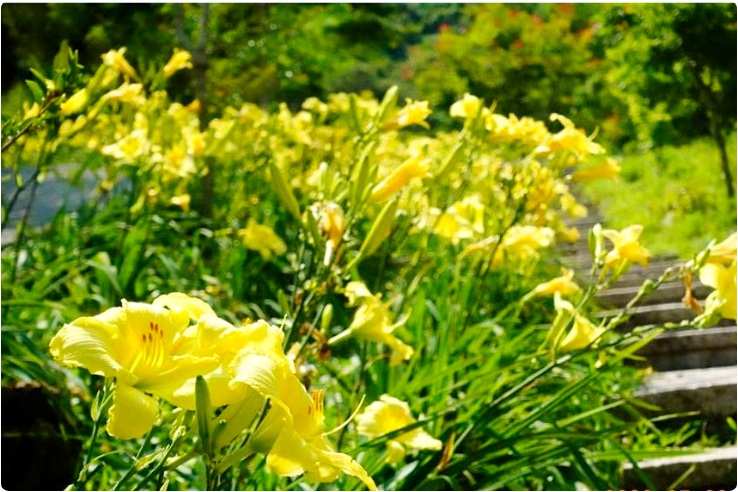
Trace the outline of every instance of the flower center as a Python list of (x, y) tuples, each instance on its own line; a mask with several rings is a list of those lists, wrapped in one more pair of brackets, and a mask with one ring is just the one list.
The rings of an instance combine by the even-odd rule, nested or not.
[(160, 327), (158, 323), (151, 321), (147, 329), (141, 330), (141, 342), (140, 349), (134, 360), (131, 368), (131, 372), (135, 372), (144, 377), (156, 372), (160, 369), (163, 364), (165, 356), (164, 343), (164, 330)]

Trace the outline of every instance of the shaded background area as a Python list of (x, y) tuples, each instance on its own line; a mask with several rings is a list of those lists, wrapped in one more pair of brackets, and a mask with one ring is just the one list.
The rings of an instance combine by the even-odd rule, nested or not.
[[(736, 6), (731, 4), (602, 5), (596, 4), (330, 4), (326, 5), (270, 4), (209, 5), (207, 14), (198, 5), (113, 4), (7, 4), (2, 6), (2, 91), (5, 96), (30, 76), (29, 67), (49, 65), (63, 40), (79, 51), (82, 64), (95, 64), (104, 51), (126, 45), (127, 57), (140, 67), (165, 63), (173, 48), (206, 34), (202, 56), (206, 64), (208, 93), (214, 106), (235, 105), (248, 101), (269, 105), (283, 100), (296, 107), (307, 97), (322, 97), (332, 92), (369, 90), (381, 95), (390, 85), (399, 84), (404, 96), (429, 99), (432, 106), (447, 106), (467, 91), (497, 103), (497, 111), (542, 118), (553, 112), (562, 112), (587, 129), (599, 128), (599, 140), (619, 146), (635, 143), (647, 147), (674, 143), (734, 127), (736, 111)], [(179, 73), (168, 89), (183, 100), (194, 97), (190, 73)], [(434, 115), (436, 125), (450, 123), (439, 115)], [(4, 97), (9, 107), (13, 98)]]

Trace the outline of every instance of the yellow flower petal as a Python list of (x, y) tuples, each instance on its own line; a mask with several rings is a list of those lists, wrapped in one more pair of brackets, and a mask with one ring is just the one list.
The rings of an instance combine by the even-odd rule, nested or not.
[(192, 61), (192, 56), (187, 50), (180, 50), (175, 48), (173, 55), (164, 67), (163, 71), (165, 78), (169, 78), (176, 72), (183, 69), (188, 69), (193, 67)]
[(404, 458), (407, 453), (406, 448), (399, 442), (395, 440), (389, 440), (386, 444), (387, 456), (386, 460), (388, 464), (392, 465), (397, 463), (404, 459)]
[(562, 351), (567, 351), (580, 349), (586, 347), (595, 341), (602, 334), (602, 329), (594, 326), (588, 319), (576, 313), (572, 328), (560, 344), (558, 348)]
[(155, 399), (136, 389), (124, 384), (119, 384), (114, 388), (113, 403), (109, 411), (106, 429), (110, 435), (123, 439), (131, 439), (141, 437), (149, 431), (155, 423), (158, 415), (159, 406)]
[(480, 108), (481, 100), (477, 97), (468, 93), (465, 93), (462, 99), (453, 103), (450, 109), (450, 116), (460, 118), (470, 118), (476, 116)]
[(723, 318), (728, 319), (736, 319), (736, 299), (737, 295), (736, 282), (736, 263), (734, 260), (729, 267), (716, 263), (707, 263), (700, 269), (699, 276), (702, 283), (715, 289), (706, 300), (706, 310), (718, 309)]
[(252, 220), (250, 220), (246, 228), (239, 230), (237, 234), (241, 237), (245, 247), (252, 250), (258, 251), (264, 260), (267, 261), (271, 259), (273, 255), (282, 255), (287, 251), (287, 247), (283, 240), (277, 235), (271, 227), (257, 223)]
[(422, 126), (425, 128), (429, 128), (429, 124), (424, 120), (433, 112), (429, 109), (429, 101), (420, 101), (414, 102), (407, 97), (405, 106), (398, 113), (396, 121), (397, 125), (401, 128), (415, 124)]
[(182, 293), (175, 292), (159, 296), (153, 301), (152, 305), (166, 307), (174, 311), (180, 311), (185, 313), (193, 320), (197, 320), (206, 314), (214, 316), (216, 315), (212, 308), (205, 302), (200, 299), (194, 298)]
[[(119, 377), (124, 370), (120, 362), (116, 360), (114, 343), (116, 336), (114, 327), (103, 320), (92, 317), (83, 317), (63, 326), (50, 342), (50, 352), (57, 362), (63, 365), (71, 367), (84, 367), (93, 374), (109, 377)], [(131, 375), (127, 382), (132, 383), (136, 381)], [(121, 311), (121, 308), (112, 308), (116, 313)]]
[(576, 282), (573, 281), (573, 277), (574, 273), (573, 270), (567, 270), (564, 275), (561, 276), (540, 284), (535, 287), (532, 292), (535, 295), (552, 295), (556, 293), (563, 295), (569, 295), (581, 291), (581, 289)]
[(599, 179), (614, 179), (619, 176), (621, 169), (620, 167), (614, 159), (609, 158), (593, 166), (574, 172), (571, 176), (572, 181), (577, 182), (581, 182)]
[(734, 232), (727, 238), (721, 242), (715, 245), (710, 249), (710, 253), (707, 262), (710, 263), (730, 263), (736, 260), (737, 248), (737, 234)]
[(430, 168), (430, 162), (421, 154), (417, 154), (404, 162), (396, 169), (379, 183), (372, 189), (371, 199), (375, 202), (382, 202), (388, 199), (397, 192), (408, 184), (413, 178), (423, 178)]
[(62, 115), (67, 116), (80, 112), (85, 108), (89, 100), (89, 93), (87, 88), (83, 88), (74, 94), (65, 101), (60, 104), (60, 111)]
[(135, 77), (136, 73), (132, 66), (128, 62), (125, 58), (126, 47), (123, 47), (117, 50), (111, 50), (101, 56), (104, 64), (112, 68), (125, 76), (126, 78)]

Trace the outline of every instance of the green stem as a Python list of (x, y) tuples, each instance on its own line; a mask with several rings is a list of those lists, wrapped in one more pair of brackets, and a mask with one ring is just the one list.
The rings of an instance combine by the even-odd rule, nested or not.
[(95, 448), (95, 442), (99, 433), (100, 426), (103, 416), (106, 412), (108, 406), (112, 399), (113, 394), (110, 388), (108, 381), (106, 382), (102, 392), (101, 402), (98, 409), (96, 417), (93, 422), (93, 426), (88, 446), (81, 465), (79, 473), (72, 486), (74, 490), (79, 490), (84, 481), (86, 480), (87, 468), (93, 459), (93, 452)]

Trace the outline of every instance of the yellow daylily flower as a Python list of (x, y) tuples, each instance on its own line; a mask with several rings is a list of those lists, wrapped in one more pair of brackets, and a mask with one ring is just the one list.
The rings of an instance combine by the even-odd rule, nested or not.
[(309, 111), (312, 111), (322, 116), (328, 113), (328, 105), (316, 97), (313, 96), (306, 99), (302, 104), (302, 108)]
[(398, 112), (395, 124), (401, 128), (415, 124), (422, 126), (427, 129), (431, 128), (425, 119), (433, 112), (429, 108), (429, 101), (419, 101), (413, 102), (410, 98), (406, 98), (406, 105)]
[(538, 250), (549, 247), (553, 242), (555, 238), (555, 231), (548, 227), (542, 227), (525, 225), (511, 227), (504, 236), (500, 245), (492, 261), (492, 266), (496, 266), (500, 264), (506, 256), (521, 259), (526, 259), (538, 256)]
[(501, 246), (506, 249), (527, 251), (530, 250), (536, 250), (548, 247), (553, 243), (555, 237), (555, 233), (551, 228), (525, 225), (525, 226), (512, 226), (505, 235), (502, 242)]
[(191, 197), (187, 192), (183, 194), (174, 196), (170, 199), (170, 203), (177, 206), (181, 207), (185, 211), (189, 211), (190, 207)]
[(182, 182), (182, 178), (187, 178), (194, 175), (197, 171), (195, 161), (193, 157), (187, 153), (185, 146), (182, 144), (176, 144), (166, 152), (164, 156), (161, 169), (164, 175), (163, 177), (165, 182), (174, 181)]
[[(356, 418), (358, 433), (371, 438), (376, 438), (408, 426), (416, 422), (407, 403), (384, 393), (379, 400), (372, 403), (360, 414)], [(406, 448), (437, 450), (442, 449), (442, 442), (418, 427), (387, 441), (387, 463), (394, 464), (401, 460), (406, 455)]]
[(545, 296), (557, 294), (567, 295), (582, 291), (577, 283), (573, 280), (574, 271), (568, 268), (563, 275), (537, 285), (531, 292), (532, 295), (538, 295)]
[(101, 152), (118, 160), (125, 161), (132, 161), (148, 153), (151, 145), (146, 135), (146, 131), (142, 129), (135, 129), (116, 143), (107, 145), (102, 148)]
[(192, 60), (192, 56), (188, 51), (175, 48), (174, 53), (167, 63), (163, 68), (164, 78), (168, 78), (178, 71), (184, 69), (189, 69), (193, 67)]
[(462, 239), (467, 239), (484, 233), (484, 206), (478, 194), (474, 194), (452, 204), (440, 217), (433, 230), (434, 233), (451, 240), (455, 245)]
[(108, 92), (103, 97), (111, 101), (130, 103), (141, 105), (146, 101), (145, 95), (143, 93), (143, 85), (139, 83), (130, 84), (126, 82), (116, 89)]
[(140, 437), (153, 427), (157, 417), (159, 406), (153, 394), (187, 409), (195, 409), (195, 392), (182, 391), (182, 387), (188, 380), (215, 370), (219, 364), (218, 355), (211, 350), (206, 353), (195, 355), (182, 349), (188, 344), (185, 333), (197, 313), (214, 315), (211, 308), (204, 302), (179, 293), (160, 296), (151, 304), (122, 301), (122, 307), (111, 308), (94, 317), (81, 317), (63, 326), (50, 342), (50, 352), (58, 363), (71, 367), (83, 367), (92, 373), (116, 380), (112, 403), (108, 413), (107, 432), (113, 436), (125, 439)]
[(500, 114), (494, 114), (492, 113), (486, 116), (485, 127), (490, 133), (490, 138), (496, 142), (505, 142), (518, 140), (531, 144), (538, 144), (546, 140), (550, 135), (544, 123), (529, 117), (518, 118), (515, 114), (510, 113), (508, 118)]
[(649, 251), (638, 242), (644, 226), (636, 224), (627, 227), (620, 231), (609, 229), (602, 230), (601, 234), (613, 243), (614, 249), (607, 254), (604, 261), (605, 265), (605, 269), (614, 267), (624, 261), (629, 261), (644, 266), (648, 266), (648, 261), (651, 255)]
[[(235, 388), (241, 386), (253, 391), (245, 402), (247, 417), (244, 421), (248, 424), (261, 408), (269, 401), (269, 409), (263, 421), (246, 444), (256, 452), (267, 454), (267, 466), (277, 475), (294, 477), (303, 474), (309, 479), (319, 482), (333, 482), (343, 473), (359, 478), (369, 489), (376, 490), (375, 483), (362, 467), (348, 455), (334, 451), (328, 442), (323, 430), (324, 416), (322, 391), (315, 391), (310, 395), (294, 374), (294, 368), (282, 349), (283, 334), (280, 330), (262, 321), (243, 327), (250, 342), (236, 355), (232, 365), (234, 375), (230, 385)], [(231, 436), (235, 434), (226, 423), (226, 430)], [(258, 396), (254, 405), (254, 391)]]
[(604, 148), (590, 139), (582, 130), (576, 128), (573, 122), (569, 119), (559, 114), (553, 113), (550, 117), (550, 121), (558, 121), (565, 127), (557, 133), (549, 136), (541, 145), (535, 149), (535, 153), (548, 153), (563, 150), (568, 150), (580, 157), (591, 155), (601, 154), (605, 152)]
[(614, 179), (619, 176), (621, 169), (615, 160), (611, 158), (607, 158), (599, 163), (584, 169), (579, 170), (574, 172), (571, 176), (572, 182), (581, 182), (599, 179)]
[[(560, 293), (554, 293), (554, 306), (557, 314), (547, 336), (547, 342), (551, 344), (554, 349), (560, 351), (567, 351), (580, 349), (586, 347), (594, 342), (601, 336), (604, 331), (604, 327), (597, 327), (587, 318), (579, 313), (571, 303), (563, 299)], [(573, 319), (573, 323), (568, 333), (562, 337), (563, 331)]]
[(123, 75), (127, 79), (136, 77), (136, 73), (132, 66), (128, 62), (125, 58), (126, 47), (122, 47), (117, 50), (111, 50), (101, 56), (104, 64), (109, 66)]
[(388, 199), (405, 186), (414, 178), (421, 178), (426, 175), (430, 168), (430, 163), (428, 159), (423, 157), (420, 153), (414, 155), (403, 163), (374, 187), (371, 194), (371, 199), (376, 202), (382, 202)]
[(462, 99), (453, 103), (450, 109), (450, 116), (461, 118), (470, 118), (474, 117), (478, 114), (482, 101), (477, 97), (469, 93), (465, 93)]
[(699, 270), (699, 277), (702, 283), (716, 290), (710, 293), (705, 302), (705, 310), (709, 312), (719, 312), (722, 317), (726, 319), (736, 319), (736, 298), (737, 294), (736, 283), (736, 261), (734, 261), (727, 267), (719, 263), (707, 263)]
[(247, 227), (238, 231), (237, 233), (242, 240), (245, 247), (259, 252), (264, 260), (267, 261), (271, 259), (274, 254), (279, 255), (283, 254), (287, 251), (287, 247), (283, 240), (277, 235), (271, 227), (257, 223), (253, 220), (249, 220)]
[(23, 120), (25, 120), (37, 117), (39, 114), (41, 109), (38, 103), (36, 102), (29, 106), (27, 102), (23, 102), (23, 107), (24, 113)]
[(574, 321), (571, 329), (558, 346), (558, 350), (565, 351), (576, 350), (586, 347), (599, 338), (604, 329), (600, 327), (596, 327), (589, 319), (579, 314), (575, 314)]
[(406, 317), (393, 324), (387, 306), (381, 301), (379, 297), (371, 293), (363, 282), (353, 281), (346, 285), (346, 294), (349, 299), (349, 305), (360, 304), (349, 327), (328, 341), (329, 345), (335, 344), (348, 338), (355, 336), (387, 345), (393, 349), (390, 361), (391, 366), (397, 365), (404, 360), (408, 360), (414, 353), (414, 349), (392, 334), (396, 329), (404, 325)]

